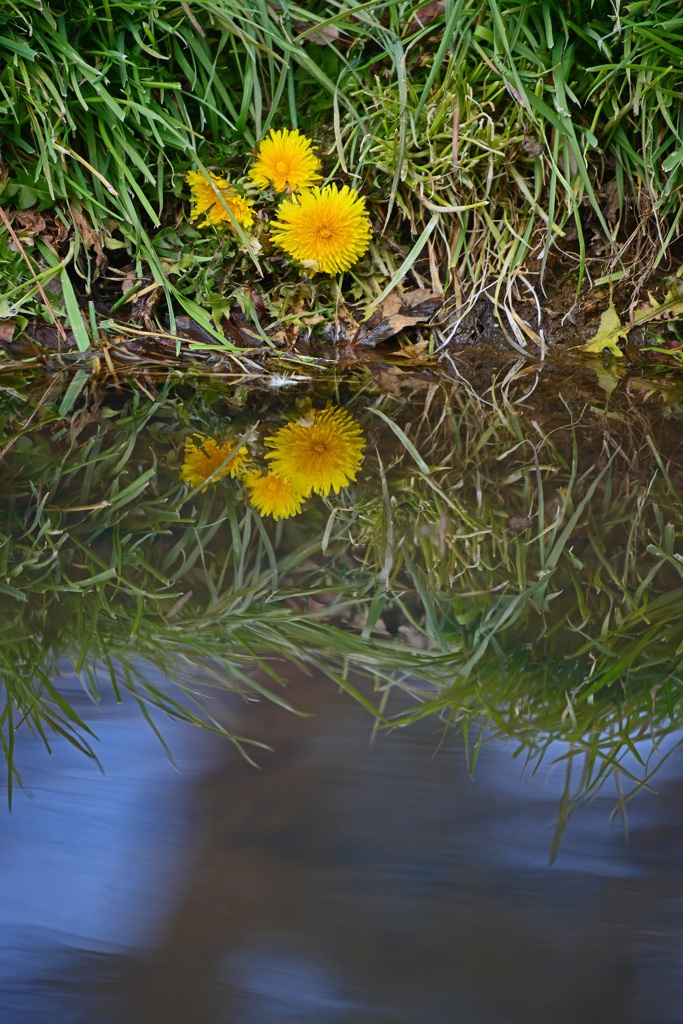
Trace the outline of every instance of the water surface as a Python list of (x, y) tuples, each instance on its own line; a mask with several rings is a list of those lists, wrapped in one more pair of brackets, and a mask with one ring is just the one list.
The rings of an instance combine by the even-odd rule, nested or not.
[[(245, 437), (256, 460), (285, 409), (233, 414), (219, 391), (150, 403), (123, 397), (99, 420), (41, 428), (17, 438), (4, 463), (8, 483), (0, 494), (0, 672), (6, 700), (0, 719), (6, 759), (16, 771), (13, 808), (0, 810), (0, 1024), (453, 1024), (522, 1024), (587, 1021), (670, 1024), (683, 1020), (681, 973), (682, 732), (683, 474), (675, 429), (613, 412), (598, 425), (562, 404), (547, 421), (511, 398), (512, 377), (479, 404), (457, 386), (432, 384), (412, 403), (368, 389), (349, 401), (369, 443), (359, 480), (341, 493), (312, 499), (300, 516), (276, 523), (259, 515), (240, 480), (190, 490), (180, 476), (182, 445), (191, 432)], [(646, 789), (627, 802), (629, 791), (661, 762)], [(575, 763), (567, 803), (565, 767), (570, 751)], [(468, 769), (479, 736), (485, 737), (472, 778)], [(629, 837), (615, 808), (620, 801), (629, 810)], [(91, 742), (103, 769), (78, 746)], [(144, 715), (162, 732), (173, 762)]]
[[(245, 763), (226, 741), (169, 721), (162, 726), (178, 766), (173, 766), (135, 706), (80, 707), (97, 733), (104, 774), (64, 742), (56, 742), (51, 759), (27, 731), (19, 735), (17, 758), (27, 791), (16, 793), (13, 813), (3, 810), (0, 868), (2, 943), (0, 997), (5, 1024), (79, 1024), (94, 1020), (115, 1024), (281, 1024), (336, 1024), (569, 1021), (674, 1022), (683, 1016), (681, 897), (683, 878), (682, 764), (675, 754), (658, 775), (659, 795), (641, 794), (631, 805), (628, 842), (618, 821), (609, 821), (614, 798), (607, 790), (573, 815), (555, 864), (547, 864), (564, 776), (558, 769), (522, 779), (509, 744), (487, 743), (472, 781), (457, 737), (442, 738), (431, 721), (372, 738), (368, 716), (324, 680), (291, 675), (290, 695), (311, 717), (297, 717), (266, 702), (228, 705), (223, 712), (233, 725), (248, 726), (275, 749), (259, 756), (260, 769)], [(75, 680), (65, 688), (78, 704)]]

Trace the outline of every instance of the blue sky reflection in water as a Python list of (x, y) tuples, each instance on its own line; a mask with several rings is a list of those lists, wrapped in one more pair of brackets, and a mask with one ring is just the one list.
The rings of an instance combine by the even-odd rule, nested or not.
[(458, 739), (452, 736), (434, 757), (438, 736), (433, 721), (370, 740), (369, 718), (323, 681), (290, 677), (291, 693), (314, 717), (298, 718), (267, 702), (227, 706), (226, 715), (273, 743), (274, 753), (260, 755), (260, 772), (241, 761), (227, 741), (167, 721), (163, 728), (181, 771), (176, 771), (134, 705), (81, 709), (97, 732), (105, 775), (61, 741), (51, 759), (27, 731), (18, 734), (18, 760), (34, 800), (17, 791), (14, 812), (3, 814), (0, 860), (2, 947), (0, 962), (1, 1024), (157, 1024), (413, 1024), (590, 1021), (663, 1024), (683, 1019), (683, 930), (680, 925), (683, 837), (680, 808), (683, 773), (674, 755), (657, 778), (658, 795), (642, 794), (631, 804), (630, 841), (609, 817), (614, 797), (606, 790), (572, 817), (555, 865), (547, 864), (562, 780), (559, 770), (522, 780), (510, 746), (495, 742), (483, 748), (474, 782), (467, 775)]
[[(198, 770), (207, 770), (213, 751), (218, 758), (218, 741), (207, 733), (198, 742), (193, 731), (164, 718), (163, 734), (171, 746), (179, 772), (171, 765), (159, 742), (131, 698), (118, 706), (111, 697), (96, 707), (85, 695), (77, 679), (62, 679), (62, 689), (99, 737), (96, 749), (105, 773), (67, 742), (56, 740), (50, 758), (41, 742), (22, 729), (16, 739), (24, 789), (15, 789), (12, 813), (4, 805), (0, 859), (1, 898), (0, 903), (0, 1021), (43, 1019), (80, 1021), (79, 964), (83, 957), (88, 972), (107, 977), (107, 955), (118, 957), (155, 943), (168, 911), (167, 893), (175, 891), (183, 878), (181, 838), (191, 821), (189, 789)], [(63, 980), (74, 970), (72, 982)]]

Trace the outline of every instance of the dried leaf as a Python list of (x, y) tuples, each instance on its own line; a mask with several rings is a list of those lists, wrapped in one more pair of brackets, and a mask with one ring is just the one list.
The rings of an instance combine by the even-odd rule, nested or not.
[(421, 288), (415, 288), (401, 295), (395, 290), (384, 299), (381, 306), (365, 324), (360, 327), (355, 339), (356, 344), (374, 345), (387, 340), (407, 328), (426, 322), (443, 303), (443, 295)]
[(615, 224), (618, 218), (620, 210), (619, 193), (618, 184), (616, 179), (612, 179), (606, 183), (603, 189), (603, 195), (605, 202), (603, 208), (603, 213), (606, 219), (609, 224)]
[[(60, 217), (56, 222), (56, 233), (52, 237), (52, 244), (56, 247), (66, 240), (69, 234), (69, 227)], [(46, 240), (50, 241), (50, 232), (46, 236)], [(123, 241), (122, 245), (125, 249), (127, 243)]]
[(72, 203), (70, 209), (74, 224), (83, 241), (86, 248), (94, 248), (96, 255), (96, 263), (98, 271), (102, 272), (107, 265), (107, 259), (103, 250), (99, 234), (89, 222), (83, 213), (76, 205)]
[(446, 5), (444, 0), (430, 0), (416, 12), (408, 27), (407, 34), (411, 34), (430, 24), (440, 16), (445, 10)]
[(27, 233), (33, 235), (37, 235), (41, 234), (46, 230), (47, 226), (45, 218), (39, 213), (29, 209), (25, 210), (18, 210), (13, 212), (13, 220), (20, 225), (22, 234)]
[(512, 534), (516, 534), (532, 526), (532, 521), (529, 517), (514, 515), (509, 517), (507, 523), (508, 531)]
[(13, 338), (16, 325), (16, 321), (11, 319), (7, 319), (3, 320), (0, 320), (0, 342), (11, 342)]
[(131, 269), (127, 269), (121, 279), (120, 284), (122, 295), (126, 295), (135, 287), (138, 282), (138, 278), (135, 269), (131, 267)]
[(389, 317), (398, 312), (401, 308), (403, 303), (398, 291), (395, 290), (390, 293), (382, 303), (380, 307), (381, 315), (383, 317)]
[(417, 311), (431, 315), (443, 304), (443, 293), (423, 288), (415, 288), (404, 293), (402, 297), (402, 306)]
[(323, 25), (318, 29), (307, 33), (307, 39), (320, 45), (328, 45), (337, 42), (340, 38), (341, 34), (339, 29), (334, 24)]
[(433, 384), (432, 380), (425, 376), (401, 370), (396, 367), (381, 364), (376, 368), (371, 368), (379, 390), (383, 394), (397, 395), (402, 391), (408, 390), (412, 393), (418, 393), (428, 390)]
[(407, 623), (398, 627), (398, 631), (406, 642), (413, 648), (425, 650), (434, 646), (434, 642), (424, 633), (416, 628), (411, 623)]
[[(407, 327), (411, 327), (424, 322), (426, 318), (420, 315), (406, 316), (400, 313), (396, 313), (382, 320), (378, 325), (374, 326), (371, 319), (365, 329), (361, 327), (354, 342), (364, 345), (376, 345), (391, 338)], [(368, 325), (371, 329), (367, 329)]]
[(432, 362), (432, 357), (430, 353), (430, 339), (424, 338), (415, 344), (407, 344), (402, 346), (395, 354), (396, 357), (400, 357), (409, 361), (414, 365), (423, 364)]
[(95, 248), (99, 247), (99, 237), (80, 209), (73, 203), (70, 206), (70, 210), (74, 223), (80, 234), (87, 248), (93, 247)]

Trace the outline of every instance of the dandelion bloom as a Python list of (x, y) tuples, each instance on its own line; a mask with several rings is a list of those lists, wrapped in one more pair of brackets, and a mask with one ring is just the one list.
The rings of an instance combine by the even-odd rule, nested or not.
[(217, 188), (238, 224), (244, 227), (250, 227), (254, 221), (252, 209), (253, 203), (238, 194), (226, 180), (209, 171), (211, 181), (202, 173), (190, 170), (185, 178), (191, 187), (191, 219), (197, 219), (205, 214), (205, 219), (199, 223), (200, 227), (225, 223), (232, 226), (232, 222), (228, 213), (220, 201), (211, 183)]
[[(197, 487), (208, 480), (216, 470), (216, 475), (202, 487), (202, 491), (206, 490), (210, 483), (214, 483), (228, 475), (234, 478), (242, 473), (249, 458), (248, 448), (241, 446), (236, 451), (234, 441), (229, 439), (221, 443), (213, 438), (198, 434), (186, 440), (184, 460), (180, 473), (182, 479), (190, 483), (191, 487)], [(232, 456), (228, 459), (232, 451)]]
[(261, 190), (272, 184), (277, 192), (292, 191), (309, 187), (322, 178), (318, 171), (321, 165), (320, 161), (313, 151), (312, 143), (297, 130), (290, 131), (286, 129), (276, 131), (271, 129), (267, 137), (261, 142), (257, 159), (248, 175)]
[(367, 251), (372, 234), (370, 223), (364, 201), (355, 190), (345, 186), (339, 189), (334, 184), (323, 187), (315, 187), (295, 198), (283, 201), (279, 206), (270, 239), (292, 257), (309, 265), (315, 270), (333, 274), (347, 270)]
[(277, 475), (290, 481), (293, 488), (306, 496), (314, 492), (325, 497), (332, 489), (337, 493), (355, 479), (361, 464), (365, 444), (359, 424), (347, 411), (329, 406), (322, 410), (315, 410), (308, 420), (287, 424), (270, 437), (265, 439), (266, 446), (274, 449), (265, 456), (271, 461), (271, 468)]
[(261, 515), (270, 515), (276, 520), (292, 517), (300, 512), (304, 498), (303, 494), (296, 490), (289, 481), (282, 478), (271, 472), (264, 476), (260, 471), (255, 471), (247, 476), (245, 481), (252, 504)]

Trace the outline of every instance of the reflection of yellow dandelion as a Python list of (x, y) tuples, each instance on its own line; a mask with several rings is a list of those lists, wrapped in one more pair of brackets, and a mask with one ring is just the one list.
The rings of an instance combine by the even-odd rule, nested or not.
[(276, 520), (288, 518), (297, 514), (301, 511), (304, 496), (299, 492), (295, 490), (290, 481), (283, 479), (271, 472), (264, 476), (260, 471), (255, 471), (247, 476), (245, 480), (249, 493), (251, 502), (261, 515), (270, 515)]
[(216, 475), (201, 490), (206, 490), (210, 483), (214, 483), (228, 475), (234, 478), (242, 474), (249, 457), (247, 448), (243, 446), (239, 448), (228, 458), (235, 447), (234, 441), (229, 439), (222, 443), (213, 438), (199, 435), (186, 439), (184, 461), (180, 473), (182, 479), (190, 483), (194, 488), (205, 482), (216, 471)]
[(339, 190), (336, 185), (316, 187), (291, 200), (285, 200), (279, 206), (270, 239), (295, 259), (308, 263), (313, 269), (332, 274), (347, 270), (367, 251), (372, 233), (369, 219), (363, 200), (356, 191), (344, 186)]
[(316, 410), (308, 421), (287, 424), (270, 437), (265, 439), (265, 444), (274, 450), (265, 455), (271, 462), (271, 468), (277, 475), (290, 481), (294, 489), (307, 496), (313, 492), (325, 496), (333, 489), (335, 493), (355, 479), (361, 464), (363, 451), (365, 446), (360, 427), (356, 420), (345, 410), (329, 406), (322, 410)]
[(257, 159), (249, 175), (258, 187), (263, 189), (272, 184), (277, 192), (292, 191), (309, 187), (322, 178), (318, 171), (321, 165), (313, 150), (311, 142), (297, 130), (291, 131), (287, 129), (276, 131), (271, 129), (267, 137), (261, 142)]
[[(228, 213), (220, 201), (209, 180), (200, 172), (190, 171), (185, 178), (191, 187), (191, 215), (194, 220), (205, 214), (205, 219), (199, 223), (200, 227), (225, 223), (232, 226), (232, 222)], [(237, 223), (245, 227), (250, 227), (253, 223), (252, 202), (239, 195), (226, 180), (210, 172), (211, 180), (222, 196)]]

